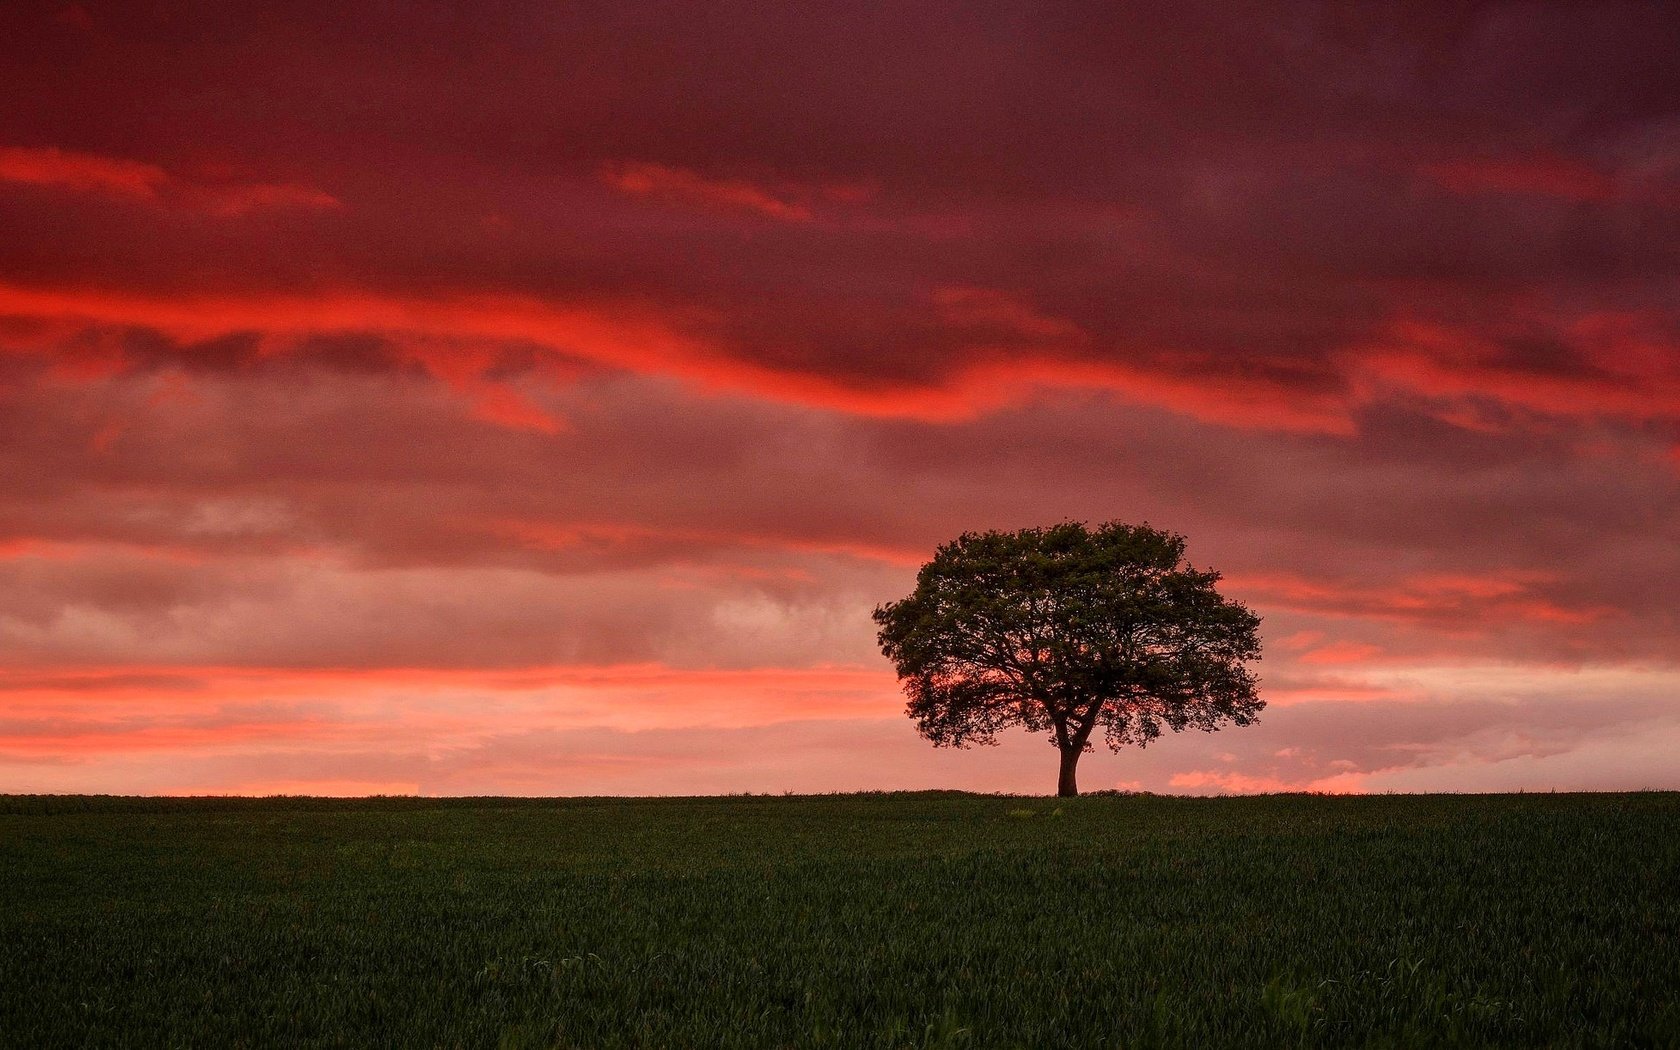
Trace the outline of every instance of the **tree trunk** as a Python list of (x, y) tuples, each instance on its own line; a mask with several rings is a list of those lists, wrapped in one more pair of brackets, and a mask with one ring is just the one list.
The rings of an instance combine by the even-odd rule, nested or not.
[(1076, 767), (1083, 748), (1073, 747), (1061, 749), (1060, 769), (1057, 793), (1059, 797), (1074, 797), (1078, 795), (1076, 776)]

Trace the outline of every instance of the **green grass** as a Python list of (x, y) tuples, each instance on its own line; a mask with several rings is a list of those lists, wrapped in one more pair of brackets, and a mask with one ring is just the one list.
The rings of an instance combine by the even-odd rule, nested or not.
[(0, 1041), (7, 1045), (619, 1047), (1680, 1046), (1680, 794), (1597, 795), (1036, 799), (940, 794), (647, 800), (179, 800), (0, 797)]

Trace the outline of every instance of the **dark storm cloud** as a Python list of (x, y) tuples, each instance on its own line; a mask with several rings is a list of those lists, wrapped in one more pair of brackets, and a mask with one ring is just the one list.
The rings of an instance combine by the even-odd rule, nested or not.
[[(239, 222), (187, 222), (136, 203), (72, 200), (36, 185), (0, 198), (13, 237), (1, 264), (23, 283), (202, 292), (373, 289), (399, 297), (495, 291), (576, 303), (634, 298), (705, 317), (695, 324), (731, 358), (864, 391), (943, 382), (977, 360), (1016, 356), (1126, 363), (1152, 375), (1232, 374), (1268, 385), (1274, 398), (1342, 390), (1355, 381), (1344, 352), (1382, 335), (1397, 317), (1461, 322), (1464, 337), (1606, 309), (1675, 316), (1652, 279), (1675, 274), (1680, 188), (1674, 155), (1677, 27), (1658, 7), (1187, 5), (1153, 11), (1097, 5), (965, 7), (837, 4), (780, 12), (680, 5), (620, 8), (435, 5), (384, 12), (289, 8), (283, 17), (211, 5), (87, 6), (85, 26), (27, 4), (11, 13), (24, 103), (6, 130), (20, 148), (60, 148), (121, 163), (320, 187), (346, 204), (317, 215), (282, 211)], [(1025, 339), (941, 318), (931, 299), (944, 287), (996, 289), (1081, 333), (1079, 339)], [(708, 211), (707, 196), (758, 205)]]

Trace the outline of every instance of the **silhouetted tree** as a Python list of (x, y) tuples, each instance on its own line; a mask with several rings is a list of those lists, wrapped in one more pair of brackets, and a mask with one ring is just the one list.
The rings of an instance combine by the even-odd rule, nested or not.
[(1061, 753), (1058, 795), (1077, 795), (1076, 766), (1099, 725), (1113, 751), (1127, 744), (1146, 745), (1163, 731), (1253, 724), (1263, 704), (1246, 661), (1259, 659), (1258, 620), (1243, 604), (1223, 597), (1215, 589), (1220, 573), (1197, 570), (1184, 562), (1185, 539), (1176, 533), (1113, 521), (1093, 529), (1071, 522), (1045, 528), (967, 533), (941, 547), (920, 571), (913, 594), (874, 609), (882, 650), (894, 663), (909, 700), (907, 712), (934, 746), (993, 744), (997, 731), (1013, 726), (1046, 733)]

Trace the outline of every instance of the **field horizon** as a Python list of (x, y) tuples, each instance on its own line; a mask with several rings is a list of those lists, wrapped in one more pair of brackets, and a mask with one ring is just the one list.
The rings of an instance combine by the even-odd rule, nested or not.
[(1680, 1025), (1680, 792), (1193, 796), (1095, 793), (1074, 798), (933, 791), (663, 798), (6, 796), (0, 799), (0, 882), (14, 888), (0, 931), (13, 950), (0, 959), (0, 1031), (12, 1045), (668, 1047), (1675, 1045)]
[[(398, 793), (351, 794), (309, 793), (241, 794), (200, 793), (140, 794), (73, 792), (0, 792), (0, 815), (23, 803), (84, 802), (134, 803), (153, 802), (319, 802), (328, 803), (383, 802), (494, 806), (573, 802), (624, 802), (760, 800), (821, 800), (891, 798), (948, 798), (1005, 799), (1052, 802), (1069, 801), (1053, 792), (1042, 793), (935, 788), (893, 788), (832, 791), (745, 791), (681, 794), (586, 794), (564, 795), (477, 794), (441, 795)], [(1137, 798), (1197, 801), (1230, 801), (1246, 799), (1489, 798), (1657, 796), (1680, 796), (1680, 789), (1652, 787), (1626, 790), (1588, 789), (1421, 791), (1386, 790), (1378, 792), (1314, 791), (1309, 790), (1203, 793), (1120, 789), (1096, 789), (1081, 792), (1076, 798)]]

